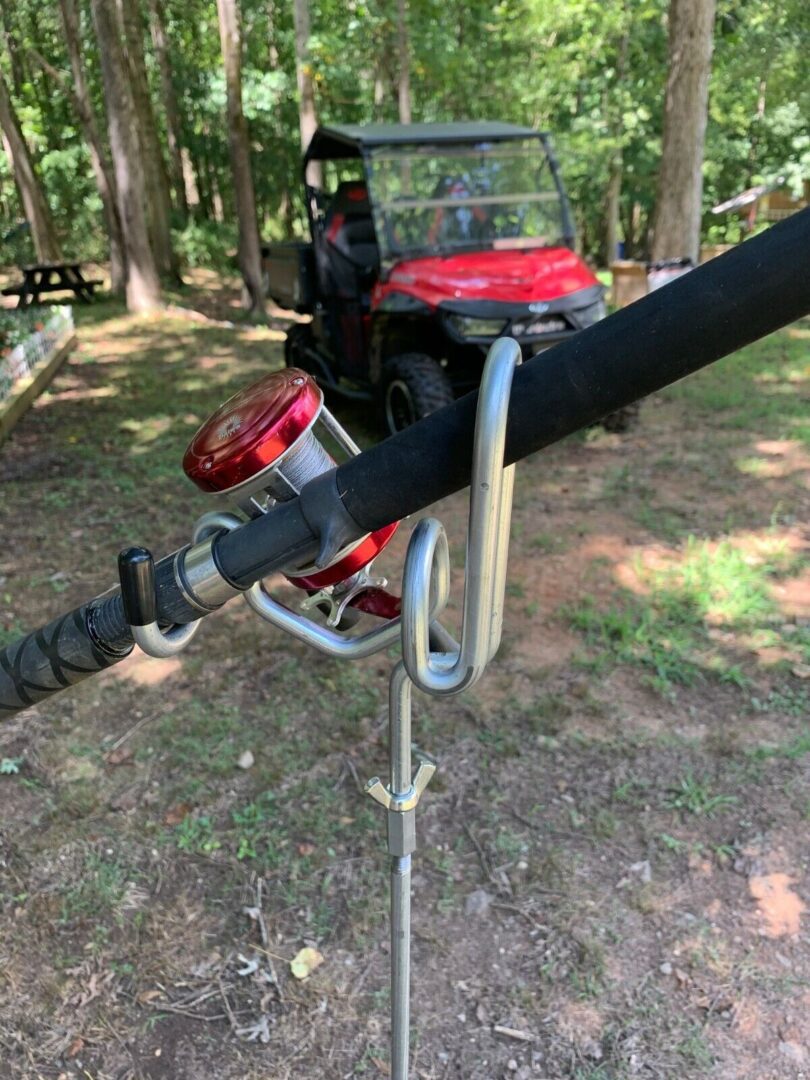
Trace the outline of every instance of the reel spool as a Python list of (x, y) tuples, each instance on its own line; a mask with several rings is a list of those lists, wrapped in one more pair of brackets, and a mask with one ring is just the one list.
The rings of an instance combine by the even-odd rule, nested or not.
[[(230, 398), (198, 430), (184, 455), (183, 467), (187, 477), (206, 493), (216, 496), (220, 507), (225, 504), (254, 519), (267, 511), (273, 504), (296, 498), (307, 483), (338, 464), (321, 441), (326, 434), (349, 456), (359, 455), (359, 448), (323, 404), (323, 392), (310, 375), (300, 369), (290, 368), (269, 374)], [(326, 567), (308, 566), (285, 567), (283, 573), (293, 585), (312, 594), (304, 604), (305, 608), (328, 604), (330, 625), (337, 625), (346, 608), (359, 594), (382, 588), (385, 580), (369, 577), (370, 564), (388, 543), (399, 525), (395, 523), (367, 535), (342, 549)]]

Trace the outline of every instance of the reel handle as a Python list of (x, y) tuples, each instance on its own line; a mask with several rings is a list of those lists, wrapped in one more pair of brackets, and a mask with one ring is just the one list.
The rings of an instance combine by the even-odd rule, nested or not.
[(154, 560), (150, 551), (142, 547), (132, 547), (119, 552), (118, 565), (123, 610), (135, 641), (146, 654), (162, 659), (176, 655), (189, 643), (199, 628), (200, 621), (173, 626), (164, 632), (157, 623), (157, 598)]

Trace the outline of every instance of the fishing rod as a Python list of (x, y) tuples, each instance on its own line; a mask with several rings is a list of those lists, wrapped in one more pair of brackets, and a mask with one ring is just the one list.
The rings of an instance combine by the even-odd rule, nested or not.
[[(193, 543), (154, 563), (146, 549), (133, 549), (121, 560), (119, 585), (0, 650), (0, 719), (12, 716), (125, 658), (136, 640), (158, 656), (178, 651), (205, 616), (279, 569), (300, 580), (321, 606), (342, 605), (335, 586), (356, 591), (358, 577), (389, 537), (379, 535), (403, 518), (470, 484), (477, 391), (361, 454), (316, 400), (318, 391), (308, 378), (279, 402), (276, 390), (264, 384), (252, 399), (249, 388), (208, 420), (197, 460), (186, 459), (187, 471), (199, 486), (235, 503), (241, 518), (209, 518), (195, 534)], [(806, 209), (518, 367), (509, 403), (504, 462), (509, 465), (735, 351), (810, 312), (810, 209)], [(327, 451), (309, 442), (316, 419), (328, 416), (327, 431), (351, 456), (336, 467)], [(380, 603), (392, 622), (397, 614), (368, 574), (355, 609)], [(261, 416), (246, 424), (240, 412), (251, 400)], [(254, 444), (242, 441), (254, 420), (261, 427)], [(342, 639), (336, 630), (328, 630), (337, 653)], [(349, 575), (335, 580), (336, 569)]]

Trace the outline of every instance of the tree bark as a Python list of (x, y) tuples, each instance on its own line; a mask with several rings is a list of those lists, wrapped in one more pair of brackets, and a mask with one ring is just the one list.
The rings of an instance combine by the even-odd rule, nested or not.
[(2, 2), (0, 6), (0, 16), (2, 20), (2, 33), (9, 59), (14, 93), (20, 95), (25, 77), (20, 55), (16, 47), (10, 15), (10, 6)]
[(122, 46), (116, 12), (108, 0), (91, 0), (91, 9), (98, 41), (107, 110), (108, 130), (119, 215), (125, 247), (127, 268), (126, 291), (127, 307), (132, 311), (146, 311), (161, 305), (161, 292), (158, 271), (149, 241), (145, 209), (146, 193), (142, 162), (143, 157), (134, 124), (134, 108), (130, 91), (126, 58)]
[(175, 205), (184, 218), (188, 216), (189, 204), (183, 160), (180, 113), (172, 76), (165, 25), (159, 0), (148, 0), (149, 6), (151, 34), (160, 76), (161, 91), (164, 105), (171, 177), (175, 196)]
[(669, 19), (669, 66), (665, 100), (662, 155), (658, 183), (652, 255), (654, 259), (688, 257), (697, 263), (699, 256), (702, 194), (702, 164), (707, 120), (708, 90), (713, 42), (715, 0), (670, 0)]
[[(306, 150), (317, 127), (317, 118), (309, 43), (311, 32), (310, 12), (308, 0), (293, 0), (293, 10), (295, 37), (296, 74), (299, 102), (299, 122), (302, 150)], [(322, 181), (322, 170), (319, 162), (311, 162), (308, 169), (308, 181), (316, 186), (320, 186)]]
[(410, 124), (412, 120), (412, 110), (410, 80), (410, 47), (408, 25), (408, 5), (407, 0), (397, 0), (397, 37), (399, 65), (397, 83), (399, 119), (402, 124)]
[[(611, 117), (611, 134), (616, 142), (616, 146), (611, 156), (605, 202), (605, 218), (606, 260), (608, 265), (618, 257), (617, 251), (619, 239), (620, 223), (620, 205), (623, 177), (623, 149), (621, 141), (623, 126), (622, 111), (614, 96), (612, 107), (608, 107), (608, 113)], [(617, 48), (614, 85), (614, 95), (620, 94), (626, 70), (629, 45), (629, 13), (626, 6), (624, 11), (625, 23)]]
[(253, 314), (264, 314), (260, 244), (257, 222), (255, 196), (251, 167), (248, 129), (242, 106), (241, 67), (241, 29), (235, 0), (217, 0), (221, 46), (226, 80), (228, 139), (238, 223), (238, 259), (245, 286), (244, 306)]
[(167, 174), (148, 85), (143, 44), (143, 26), (138, 0), (117, 0), (126, 48), (127, 68), (129, 74), (134, 113), (142, 155), (147, 197), (146, 207), (150, 241), (159, 273), (164, 277), (179, 278), (178, 264), (173, 251), (171, 236), (171, 201)]
[(62, 254), (48, 204), (27, 145), (23, 137), (19, 122), (4, 79), (0, 72), (0, 127), (3, 131), (4, 143), (26, 218), (30, 227), (37, 258), (41, 263), (62, 262)]
[(605, 234), (606, 238), (606, 256), (608, 265), (618, 257), (618, 250), (620, 223), (620, 203), (623, 175), (623, 157), (622, 148), (617, 148), (611, 158), (605, 204), (606, 226)]

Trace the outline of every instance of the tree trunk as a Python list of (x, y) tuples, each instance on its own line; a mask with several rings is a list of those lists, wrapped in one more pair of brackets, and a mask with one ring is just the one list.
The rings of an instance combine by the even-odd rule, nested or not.
[(606, 261), (608, 266), (618, 257), (617, 253), (620, 227), (620, 204), (623, 176), (623, 149), (621, 141), (624, 126), (620, 102), (615, 99), (620, 92), (626, 71), (629, 45), (629, 11), (625, 5), (624, 14), (624, 27), (617, 47), (614, 86), (614, 100), (607, 108), (610, 120), (611, 134), (617, 144), (611, 156), (605, 203), (605, 223)]
[[(309, 4), (307, 0), (293, 0), (293, 11), (295, 34), (296, 74), (299, 99), (299, 123), (302, 149), (306, 150), (317, 127), (317, 119), (309, 44), (311, 31)], [(308, 181), (315, 186), (322, 186), (322, 170), (319, 162), (311, 162), (308, 169)]]
[(264, 314), (260, 245), (257, 221), (254, 188), (251, 167), (248, 129), (242, 106), (241, 69), (241, 35), (236, 0), (217, 0), (221, 43), (226, 81), (227, 103), (228, 139), (238, 223), (238, 258), (245, 286), (245, 307), (253, 314)]
[(615, 151), (611, 160), (607, 187), (605, 208), (606, 226), (605, 233), (607, 266), (618, 257), (618, 248), (620, 224), (620, 203), (623, 175), (623, 154), (621, 148)]
[(189, 209), (183, 162), (180, 114), (174, 84), (172, 79), (167, 37), (160, 3), (156, 0), (149, 0), (150, 23), (153, 44), (159, 68), (161, 90), (164, 105), (171, 177), (175, 195), (175, 205), (185, 219), (188, 215)]
[(138, 0), (117, 0), (126, 48), (127, 70), (129, 74), (135, 121), (141, 148), (147, 196), (146, 204), (149, 236), (159, 273), (165, 277), (179, 278), (178, 265), (173, 250), (171, 236), (171, 202), (167, 174), (148, 85), (143, 44), (143, 26)]
[(72, 87), (62, 73), (58, 71), (35, 50), (30, 53), (43, 71), (56, 81), (61, 91), (70, 99), (78, 117), (90, 155), (91, 164), (102, 204), (110, 247), (111, 291), (116, 294), (124, 294), (126, 278), (124, 246), (115, 194), (112, 170), (101, 136), (89, 93), (82, 56), (78, 13), (74, 0), (60, 0), (62, 22), (73, 81)]
[(181, 164), (185, 198), (185, 204), (189, 212), (193, 214), (199, 209), (201, 201), (194, 169), (190, 152), (186, 147), (181, 147)]
[(24, 140), (19, 123), (4, 78), (0, 72), (0, 124), (4, 137), (4, 143), (26, 218), (30, 227), (37, 258), (42, 263), (63, 261), (61, 251), (48, 205), (28, 147)]
[(268, 24), (268, 53), (270, 69), (275, 71), (279, 65), (279, 54), (277, 40), (277, 17), (274, 0), (268, 0), (266, 11)]
[(2, 33), (10, 63), (13, 90), (16, 95), (20, 94), (25, 80), (25, 76), (20, 56), (15, 44), (10, 15), (10, 6), (2, 2), (0, 6), (0, 16), (2, 20)]
[(410, 79), (410, 49), (408, 25), (408, 7), (407, 0), (397, 0), (397, 36), (399, 65), (397, 82), (399, 119), (401, 124), (410, 124), (412, 119)]
[(98, 41), (107, 110), (108, 129), (119, 215), (125, 247), (127, 268), (126, 291), (127, 307), (132, 311), (145, 311), (161, 305), (161, 295), (159, 276), (149, 240), (145, 210), (146, 191), (142, 163), (142, 154), (134, 124), (134, 110), (116, 12), (108, 0), (91, 0), (92, 14)]
[(707, 118), (708, 90), (713, 42), (715, 0), (670, 0), (669, 21), (669, 67), (665, 100), (662, 156), (658, 182), (652, 258), (688, 257), (697, 262), (699, 257), (702, 191), (702, 165)]

